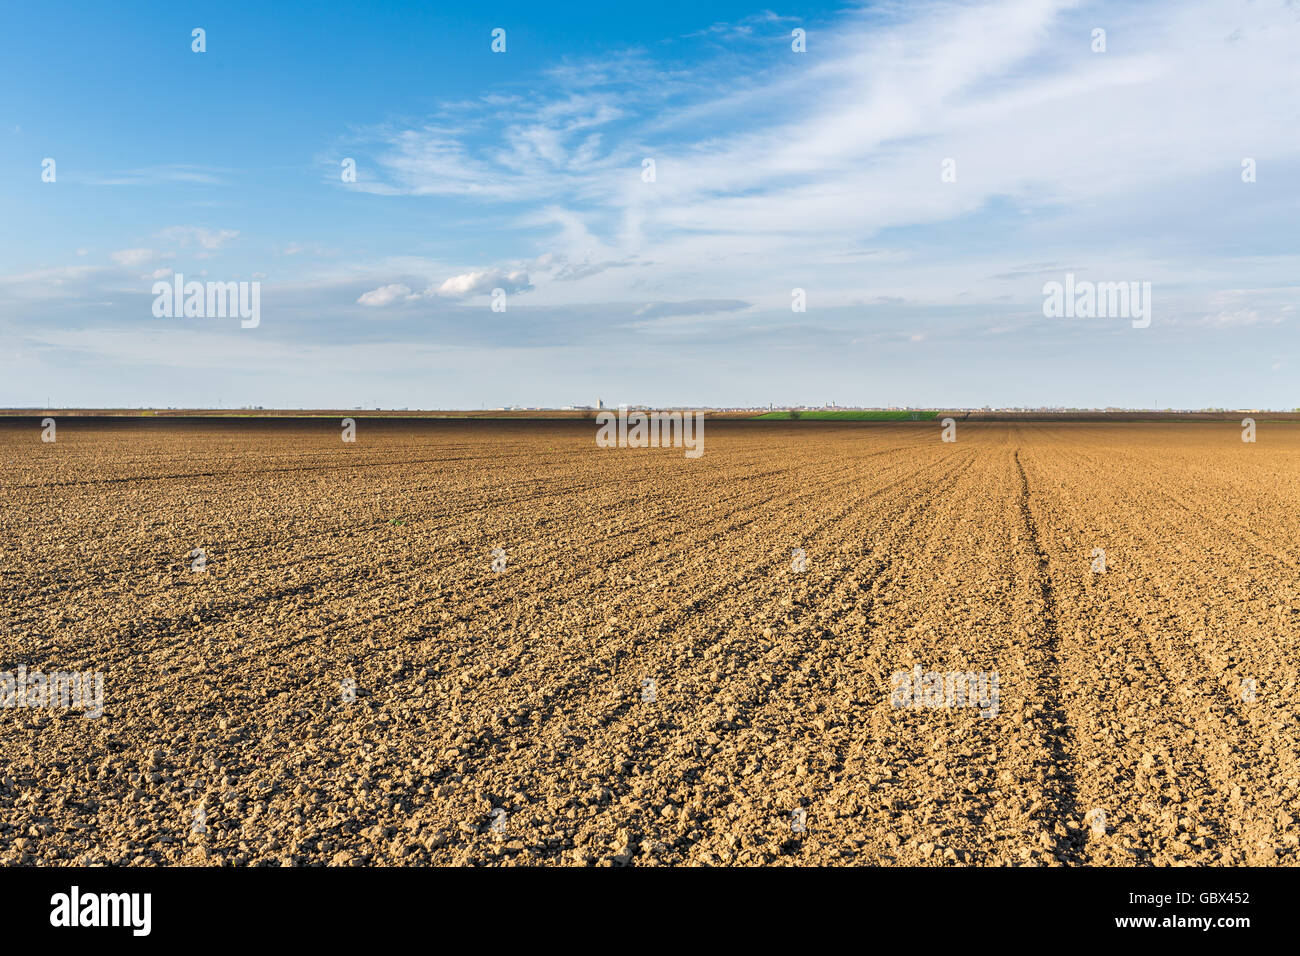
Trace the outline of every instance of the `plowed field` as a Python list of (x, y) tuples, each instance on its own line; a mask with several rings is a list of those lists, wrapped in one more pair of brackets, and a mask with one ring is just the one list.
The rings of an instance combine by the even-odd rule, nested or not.
[[(708, 422), (703, 457), (688, 460), (679, 449), (597, 449), (593, 422), (358, 421), (355, 443), (342, 442), (337, 421), (163, 421), (66, 418), (48, 443), (35, 419), (0, 424), (0, 671), (102, 673), (103, 716), (11, 694), (0, 714), (0, 864), (1050, 865), (1295, 864), (1300, 833), (1300, 739), (1296, 703), (1300, 632), (1300, 425), (1261, 422), (1255, 444), (1234, 423), (1118, 424), (958, 423), (956, 442), (941, 442), (939, 423)], [(899, 683), (934, 672), (940, 689), (899, 703)], [(953, 694), (952, 672), (987, 694), (977, 702)]]

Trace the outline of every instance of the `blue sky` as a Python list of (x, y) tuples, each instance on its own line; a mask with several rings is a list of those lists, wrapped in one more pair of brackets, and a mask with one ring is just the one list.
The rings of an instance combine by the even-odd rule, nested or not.
[[(110, 406), (461, 407), (617, 402), (668, 404), (1016, 405), (1297, 407), (1300, 189), (1300, 6), (1283, 2), (1072, 3), (1020, 0), (1005, 3), (758, 6), (740, 3), (501, 5), (230, 4), (29, 4), (7, 10), (0, 59), (0, 406)], [(193, 280), (261, 282), (261, 323), (254, 329), (224, 318), (155, 318), (152, 284), (179, 272)], [(1123, 318), (1063, 319), (1043, 316), (1043, 285), (1071, 274), (1092, 282), (1151, 282), (1152, 325), (1139, 329)], [(205, 29), (207, 52), (191, 51), (192, 28)], [(506, 30), (506, 52), (491, 52), (492, 29)], [(793, 29), (806, 30), (806, 53), (790, 49)], [(805, 290), (807, 311), (791, 311), (793, 289)], [(491, 290), (505, 290), (505, 312), (491, 311)], [(1243, 159), (1255, 160), (1256, 182), (1242, 182)], [(356, 182), (342, 181), (343, 159), (356, 161)], [(43, 159), (55, 159), (55, 182), (42, 182)], [(1093, 51), (1095, 28), (1106, 30), (1106, 52)]]

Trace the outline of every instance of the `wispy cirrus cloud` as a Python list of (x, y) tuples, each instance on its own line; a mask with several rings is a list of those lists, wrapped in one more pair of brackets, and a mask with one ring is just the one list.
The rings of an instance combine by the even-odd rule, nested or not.
[[(654, 277), (690, 292), (753, 296), (754, 261), (776, 262), (782, 277), (816, 286), (822, 303), (853, 301), (887, 265), (854, 272), (832, 265), (842, 246), (901, 229), (930, 229), (978, 218), (1005, 237), (1008, 267), (1046, 246), (1113, 245), (1116, 230), (1135, 243), (1131, 209), (1217, 176), (1232, 185), (1239, 156), (1222, 154), (1224, 141), (1272, 157), (1273, 163), (1300, 162), (1300, 144), (1269, 118), (1300, 98), (1300, 77), (1287, 67), (1298, 32), (1294, 12), (1281, 4), (1239, 5), (1204, 2), (1138, 8), (1057, 0), (1013, 0), (972, 5), (939, 2), (866, 8), (849, 14), (832, 29), (813, 30), (806, 55), (789, 51), (790, 20), (769, 12), (705, 32), (756, 38), (748, 53), (727, 52), (686, 72), (670, 62), (634, 58), (621, 69), (556, 69), (551, 87), (454, 112), (462, 121), (376, 128), (370, 189), (395, 195), (464, 197), (545, 233), (557, 253), (579, 262), (599, 243), (603, 261), (655, 260)], [(1034, 294), (1033, 267), (994, 270), (1002, 280), (1023, 280), (1024, 298)], [(1106, 53), (1091, 52), (1091, 30), (1104, 23), (1112, 40)], [(957, 259), (983, 253), (982, 242), (932, 251)], [(595, 277), (600, 269), (573, 266), (553, 278)], [(940, 179), (943, 160), (954, 160), (955, 183)], [(655, 160), (655, 181), (641, 179), (645, 158)], [(1090, 135), (1080, 140), (1081, 118), (1088, 118)], [(926, 283), (929, 299), (946, 289)], [(962, 292), (955, 276), (945, 293)]]
[(206, 166), (183, 164), (174, 164), (145, 167), (120, 172), (73, 174), (73, 180), (96, 186), (143, 186), (177, 184), (221, 185), (226, 181), (232, 170)]

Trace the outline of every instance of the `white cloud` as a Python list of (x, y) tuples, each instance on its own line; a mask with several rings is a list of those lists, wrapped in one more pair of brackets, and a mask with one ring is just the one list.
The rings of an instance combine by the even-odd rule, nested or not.
[(160, 235), (164, 238), (178, 243), (183, 247), (197, 245), (206, 251), (215, 251), (228, 242), (239, 236), (239, 231), (230, 229), (212, 230), (203, 227), (191, 226), (174, 226), (164, 230)]
[(371, 307), (380, 307), (387, 306), (397, 301), (411, 297), (411, 289), (403, 284), (389, 284), (365, 293), (357, 299), (357, 303), (363, 305)]
[(437, 291), (437, 295), (449, 297), (465, 297), (490, 293), (493, 289), (500, 288), (510, 294), (526, 291), (533, 289), (527, 271), (517, 270), (509, 272), (494, 270), (476, 271), (454, 276), (444, 281)]
[(119, 265), (129, 268), (135, 268), (148, 264), (159, 254), (155, 251), (147, 248), (130, 248), (116, 251), (110, 254), (110, 259)]

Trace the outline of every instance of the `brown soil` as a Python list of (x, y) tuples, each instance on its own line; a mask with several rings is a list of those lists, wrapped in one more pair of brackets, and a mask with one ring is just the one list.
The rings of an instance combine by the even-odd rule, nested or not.
[[(64, 420), (48, 445), (36, 419), (0, 424), (0, 671), (102, 671), (105, 715), (89, 720), (78, 709), (0, 708), (0, 864), (778, 864), (1296, 864), (1300, 742), (1295, 700), (1300, 644), (1300, 427), (1260, 423), (1257, 443), (1242, 443), (1239, 425), (959, 423), (956, 443), (940, 442), (940, 424), (709, 423), (702, 459), (671, 449), (597, 449), (592, 422), (359, 421), (355, 444), (342, 443), (336, 422)], [(998, 674), (997, 714), (964, 706), (894, 707), (895, 673), (927, 671)], [(1105, 573), (1094, 573), (1094, 548), (1105, 549)]]

